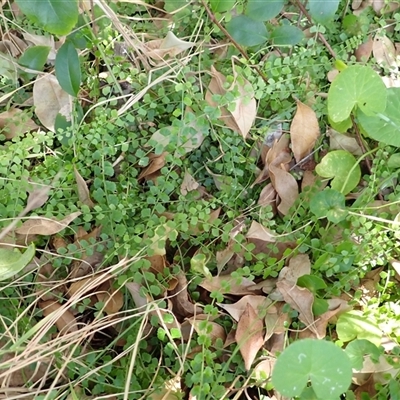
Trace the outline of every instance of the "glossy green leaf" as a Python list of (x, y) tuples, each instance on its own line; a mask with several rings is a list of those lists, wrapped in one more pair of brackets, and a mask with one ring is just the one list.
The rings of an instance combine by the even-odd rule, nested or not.
[(259, 21), (267, 21), (275, 17), (280, 13), (282, 9), (284, 4), (284, 0), (248, 0), (247, 7), (245, 13), (246, 15), (254, 20)]
[(346, 120), (355, 107), (359, 108), (363, 113), (370, 116), (384, 112), (387, 100), (387, 90), (380, 76), (369, 66), (354, 65), (346, 68), (335, 78), (330, 87), (328, 94), (328, 112), (330, 119), (334, 122), (338, 122)]
[(328, 311), (329, 307), (329, 303), (325, 299), (315, 298), (312, 307), (312, 312), (315, 317), (319, 316), (323, 314)]
[(345, 352), (334, 344), (323, 340), (305, 339), (296, 341), (284, 350), (278, 358), (272, 373), (272, 382), (276, 390), (282, 395), (288, 397), (292, 397), (301, 395), (309, 380), (315, 393), (320, 399), (332, 399), (337, 398), (347, 390), (351, 382), (352, 372), (351, 363)]
[(311, 16), (314, 21), (321, 24), (325, 24), (332, 21), (338, 8), (339, 4), (339, 0), (331, 0), (327, 1), (315, 0), (309, 0), (308, 3), (309, 8), (309, 12)]
[(45, 64), (47, 60), (48, 55), (50, 51), (50, 46), (34, 46), (28, 48), (21, 56), (19, 59), (19, 64), (29, 69), (37, 71), (42, 71)]
[(356, 159), (352, 154), (344, 150), (335, 150), (337, 151), (332, 151), (325, 155), (321, 161), (316, 167), (317, 174), (324, 178), (332, 178), (331, 184), (331, 188), (346, 195), (354, 189), (360, 181), (361, 175), (361, 171)]
[[(315, 275), (310, 275), (306, 274), (298, 278), (297, 283), (298, 286), (307, 288), (308, 289), (313, 293), (315, 294), (318, 290), (325, 289), (327, 286), (324, 280), (321, 278)], [(342, 194), (343, 198), (345, 197)]]
[(400, 88), (389, 88), (387, 91), (387, 106), (385, 110), (374, 116), (368, 116), (360, 111), (357, 114), (357, 118), (362, 128), (368, 136), (376, 140), (396, 147), (400, 147)]
[(310, 202), (310, 211), (318, 218), (326, 218), (333, 223), (337, 223), (341, 221), (346, 218), (347, 212), (345, 209), (345, 198), (343, 194), (335, 190), (327, 188), (313, 196)]
[(28, 265), (33, 258), (35, 254), (35, 247), (32, 243), (25, 251), (24, 253), (17, 249), (6, 249), (0, 248), (0, 280), (5, 280), (11, 278), (19, 272)]
[(376, 320), (371, 315), (365, 316), (360, 310), (354, 310), (341, 314), (337, 320), (336, 329), (339, 339), (344, 342), (348, 342), (356, 338), (369, 340), (369, 341), (378, 346), (381, 344), (382, 336), (382, 332)]
[(286, 25), (275, 28), (270, 34), (270, 39), (275, 46), (292, 46), (298, 44), (302, 40), (303, 36), (303, 32), (298, 28), (294, 26), (290, 25)]
[(76, 97), (79, 91), (80, 86), (81, 82), (81, 71), (79, 59), (78, 54), (73, 44), (67, 41), (62, 45), (58, 51), (56, 56), (55, 67), (56, 77), (62, 89), (69, 94)]
[(40, 25), (47, 31), (53, 34), (60, 35), (66, 35), (73, 29), (77, 22), (79, 13), (77, 0), (69, 0), (65, 1), (55, 0), (15, 0), (21, 10), (31, 21)]
[(240, 15), (235, 17), (228, 23), (226, 27), (229, 33), (231, 34), (235, 41), (244, 46), (255, 46), (264, 43), (268, 38), (268, 33), (266, 27), (263, 22), (254, 20), (245, 15)]
[(221, 12), (219, 13), (225, 12), (231, 10), (234, 6), (236, 2), (236, 0), (210, 0), (210, 5), (213, 12)]

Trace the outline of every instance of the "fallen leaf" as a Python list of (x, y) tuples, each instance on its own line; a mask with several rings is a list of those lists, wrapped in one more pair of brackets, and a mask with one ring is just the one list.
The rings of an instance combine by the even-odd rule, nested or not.
[[(239, 77), (235, 71), (235, 81), (229, 90), (225, 88), (226, 79), (224, 75), (211, 66), (211, 71), (212, 77), (205, 96), (207, 103), (214, 107), (219, 107), (221, 112), (221, 119), (227, 127), (242, 135), (245, 140), (255, 119), (257, 106), (254, 96), (254, 91), (248, 81), (242, 77)], [(235, 108), (230, 112), (224, 107), (220, 107), (213, 99), (213, 95), (225, 95), (228, 91), (232, 93), (233, 89), (237, 89), (240, 95), (234, 100)]]
[(95, 294), (98, 300), (99, 301), (104, 303), (104, 310), (107, 315), (115, 314), (123, 307), (124, 301), (123, 295), (121, 291), (114, 288), (111, 280), (107, 280), (107, 281), (100, 285), (96, 290)]
[(386, 36), (376, 35), (373, 41), (373, 45), (372, 50), (373, 55), (378, 64), (383, 67), (387, 67), (393, 70), (397, 70), (397, 66), (396, 51), (395, 47), (391, 40)]
[(313, 151), (316, 142), (320, 135), (320, 131), (317, 117), (314, 111), (308, 106), (297, 100), (297, 110), (290, 127), (290, 134), (293, 154), (297, 163), (301, 161)]
[(33, 34), (26, 32), (22, 32), (23, 36), (26, 42), (35, 46), (46, 46), (50, 48), (50, 51), (48, 55), (47, 62), (53, 64), (55, 60), (56, 56), (56, 48), (54, 38), (52, 35), (48, 36), (39, 35)]
[(182, 183), (180, 187), (181, 195), (185, 196), (190, 192), (199, 188), (199, 184), (187, 170), (185, 170), (185, 172)]
[[(210, 339), (212, 344), (215, 345), (218, 339), (222, 340), (222, 342), (225, 342), (227, 336), (225, 330), (222, 326), (215, 322), (211, 321), (207, 321), (207, 324), (204, 323), (204, 319), (199, 319), (198, 315), (187, 320), (193, 327), (198, 335), (202, 335), (206, 334)], [(210, 317), (207, 315), (204, 316), (208, 319)], [(211, 326), (211, 330), (209, 329)]]
[(229, 313), (234, 320), (238, 322), (240, 319), (248, 304), (250, 304), (255, 312), (259, 315), (265, 314), (273, 302), (264, 296), (256, 295), (246, 295), (239, 300), (235, 303), (231, 304), (217, 303), (217, 305)]
[(152, 153), (148, 156), (149, 160), (149, 165), (142, 170), (138, 177), (138, 180), (144, 179), (149, 180), (152, 178), (152, 175), (166, 165), (165, 157), (169, 153), (165, 152), (161, 153), (163, 154), (157, 155), (153, 153)]
[(314, 296), (309, 290), (305, 288), (301, 288), (288, 281), (284, 280), (277, 282), (277, 287), (282, 295), (286, 303), (287, 303), (295, 310), (299, 312), (299, 320), (304, 323), (309, 330), (318, 338), (318, 333), (315, 328), (314, 323), (314, 317), (312, 312), (312, 308), (314, 300)]
[(193, 303), (187, 290), (188, 284), (185, 273), (181, 270), (176, 277), (178, 282), (175, 288), (168, 292), (171, 301), (174, 314), (178, 316), (183, 319), (187, 317), (191, 317), (202, 313), (202, 309)]
[(214, 277), (206, 278), (198, 285), (210, 292), (217, 291), (222, 294), (246, 295), (247, 294), (256, 294), (261, 291), (258, 289), (254, 290), (248, 289), (255, 284), (252, 281), (246, 278), (233, 278), (229, 275), (226, 276), (222, 275)]
[(240, 352), (243, 358), (246, 370), (249, 371), (254, 360), (258, 352), (264, 344), (263, 333), (263, 321), (258, 316), (250, 304), (247, 305), (239, 320), (235, 336), (236, 341), (238, 344)]
[(274, 214), (276, 213), (276, 201), (277, 193), (272, 184), (273, 183), (268, 183), (262, 190), (259, 197), (257, 204), (262, 207), (266, 207), (271, 206)]
[(136, 306), (136, 310), (139, 312), (144, 310), (149, 301), (149, 299), (148, 298), (143, 296), (141, 292), (141, 285), (135, 282), (126, 282), (125, 285), (130, 293)]
[(355, 56), (358, 62), (367, 62), (370, 58), (372, 53), (373, 45), (373, 40), (371, 34), (366, 41), (359, 45), (357, 49), (355, 51)]
[(278, 277), (278, 281), (285, 280), (291, 283), (296, 284), (298, 279), (299, 278), (304, 275), (309, 275), (311, 272), (311, 264), (308, 255), (304, 254), (298, 254), (290, 259), (288, 267), (283, 267), (280, 272)]
[(356, 156), (362, 156), (363, 152), (355, 137), (342, 133), (340, 133), (335, 130), (331, 128), (328, 129), (326, 134), (330, 139), (330, 150), (345, 150)]
[(286, 333), (291, 322), (291, 319), (288, 313), (283, 312), (284, 302), (280, 303), (276, 303), (276, 306), (270, 307), (266, 315), (264, 320), (266, 329), (264, 340), (266, 342), (275, 334), (279, 334)]
[(38, 129), (38, 125), (21, 110), (16, 108), (0, 113), (0, 129), (2, 133), (8, 140), (21, 135), (27, 132)]
[(256, 221), (252, 221), (251, 225), (247, 234), (246, 235), (246, 239), (258, 239), (267, 242), (275, 243), (276, 239), (273, 232)]
[(77, 322), (73, 314), (62, 305), (60, 303), (52, 301), (46, 301), (44, 302), (40, 302), (39, 305), (43, 312), (43, 315), (46, 317), (54, 313), (54, 316), (58, 316), (55, 320), (55, 324), (57, 328), (60, 333), (65, 334), (78, 331), (78, 327)]
[(93, 208), (94, 204), (90, 197), (90, 193), (87, 185), (85, 181), (78, 171), (74, 165), (74, 173), (77, 185), (78, 193), (78, 197), (81, 203), (88, 206), (89, 208)]
[(60, 232), (64, 229), (74, 220), (82, 213), (78, 211), (69, 215), (63, 219), (59, 221), (54, 219), (41, 217), (31, 217), (20, 227), (15, 230), (17, 234), (30, 235), (53, 235)]
[(51, 74), (43, 76), (38, 76), (33, 86), (33, 99), (35, 107), (35, 113), (42, 124), (49, 130), (53, 132), (55, 131), (54, 125), (56, 118), (59, 113), (66, 117), (69, 121), (72, 113), (72, 105), (69, 94), (64, 91), (59, 84), (57, 78)]

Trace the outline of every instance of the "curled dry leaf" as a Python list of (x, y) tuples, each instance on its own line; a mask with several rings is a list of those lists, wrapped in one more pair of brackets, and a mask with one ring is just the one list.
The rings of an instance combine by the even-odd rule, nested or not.
[(142, 170), (138, 177), (138, 180), (144, 179), (146, 180), (150, 180), (154, 178), (154, 174), (160, 170), (160, 169), (166, 165), (165, 157), (169, 153), (165, 152), (164, 151), (161, 155), (157, 155), (153, 153), (151, 153), (148, 157), (150, 161), (149, 160), (149, 165)]
[(247, 303), (246, 307), (239, 320), (235, 336), (236, 342), (238, 343), (240, 352), (243, 358), (246, 370), (249, 371), (254, 360), (258, 352), (264, 344), (263, 325), (263, 321), (257, 314), (251, 305)]
[(249, 239), (258, 239), (267, 242), (273, 243), (277, 240), (276, 239), (273, 232), (256, 221), (252, 221), (251, 225), (247, 234), (246, 233), (246, 238)]
[(21, 110), (16, 108), (0, 113), (0, 129), (2, 133), (6, 139), (11, 139), (15, 137), (30, 131), (38, 129), (38, 125)]
[(90, 197), (90, 193), (87, 185), (86, 182), (74, 165), (74, 173), (77, 185), (78, 195), (78, 197), (81, 203), (88, 206), (89, 208), (93, 208), (94, 204)]
[(262, 190), (259, 197), (257, 204), (263, 207), (271, 206), (274, 214), (276, 213), (276, 199), (277, 193), (272, 184), (273, 183), (268, 183)]
[(95, 293), (97, 300), (104, 303), (104, 310), (107, 315), (111, 315), (117, 313), (123, 307), (124, 301), (123, 295), (121, 291), (114, 288), (110, 279), (102, 284), (98, 287)]
[(190, 192), (199, 188), (199, 184), (190, 173), (186, 170), (185, 171), (185, 172), (182, 183), (180, 189), (182, 195), (185, 196)]
[(235, 99), (235, 107), (232, 112), (228, 111), (225, 107), (220, 107), (221, 114), (220, 118), (225, 124), (229, 128), (246, 138), (256, 117), (257, 107), (256, 101), (254, 97), (254, 91), (248, 81), (242, 77), (239, 77), (235, 71), (235, 82), (230, 89), (226, 89), (225, 86), (226, 79), (224, 75), (217, 71), (212, 65), (211, 69), (212, 77), (205, 98), (208, 104), (214, 107), (218, 107), (218, 105), (212, 98), (213, 95), (224, 95), (235, 88), (238, 90), (240, 96)]
[(316, 142), (320, 135), (320, 131), (317, 117), (314, 111), (308, 106), (297, 100), (297, 110), (290, 127), (290, 133), (292, 148), (296, 162), (298, 163), (312, 152)]
[(234, 320), (238, 322), (241, 316), (247, 307), (247, 303), (251, 305), (253, 309), (258, 315), (265, 314), (273, 302), (264, 296), (256, 295), (247, 295), (242, 297), (237, 303), (229, 304), (217, 303), (218, 306), (222, 308), (229, 313)]
[(58, 233), (64, 229), (76, 218), (82, 214), (78, 211), (71, 214), (59, 221), (54, 219), (47, 218), (41, 217), (32, 217), (28, 220), (20, 227), (15, 230), (17, 234), (28, 235), (52, 235)]
[(74, 316), (71, 311), (67, 310), (64, 306), (57, 302), (51, 301), (40, 302), (39, 305), (43, 312), (43, 315), (46, 317), (54, 313), (55, 320), (55, 324), (59, 332), (63, 334), (74, 332), (78, 331), (78, 325), (76, 320)]
[(55, 130), (54, 125), (58, 113), (62, 114), (67, 120), (71, 120), (72, 108), (72, 104), (69, 95), (60, 86), (56, 77), (52, 75), (38, 76), (33, 86), (33, 99), (35, 107), (35, 113), (42, 124), (49, 130), (54, 132)]
[(394, 45), (390, 39), (386, 36), (382, 36), (376, 35), (373, 41), (372, 52), (375, 59), (380, 66), (385, 67), (396, 70), (398, 65), (396, 57), (396, 50)]
[(191, 317), (202, 313), (202, 309), (194, 304), (191, 300), (189, 294), (187, 290), (188, 284), (185, 273), (182, 271), (180, 271), (176, 278), (178, 282), (175, 288), (169, 292), (170, 297), (173, 307), (173, 311), (175, 315), (181, 318)]

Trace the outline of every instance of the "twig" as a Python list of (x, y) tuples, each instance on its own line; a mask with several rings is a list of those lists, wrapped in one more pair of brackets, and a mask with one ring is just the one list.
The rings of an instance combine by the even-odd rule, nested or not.
[[(248, 61), (250, 60), (250, 59), (246, 52), (234, 39), (230, 34), (216, 18), (204, 0), (201, 0), (202, 3), (209, 17), (214, 24), (221, 30), (237, 49), (244, 58)], [(255, 69), (261, 78), (267, 83), (268, 83), (268, 79), (266, 75), (262, 72), (258, 66), (254, 65), (250, 65), (251, 67)]]
[[(318, 32), (318, 36), (321, 41), (325, 46), (328, 50), (330, 54), (331, 54), (333, 58), (336, 58), (336, 54), (321, 32)], [(300, 1), (301, 0), (293, 0), (302, 13), (304, 14), (309, 22), (312, 23), (312, 19), (310, 15), (303, 5)]]

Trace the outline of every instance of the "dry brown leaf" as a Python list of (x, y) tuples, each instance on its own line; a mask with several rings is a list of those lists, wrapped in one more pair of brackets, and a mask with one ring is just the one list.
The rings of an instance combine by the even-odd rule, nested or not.
[(263, 331), (263, 320), (259, 318), (252, 306), (248, 303), (239, 320), (235, 336), (236, 342), (238, 343), (240, 352), (243, 358), (246, 370), (249, 371), (254, 360), (258, 352), (264, 344)]
[(330, 127), (327, 131), (327, 135), (330, 139), (330, 150), (345, 150), (351, 153), (356, 156), (362, 156), (363, 152), (355, 137), (342, 133), (340, 133)]
[(246, 239), (258, 239), (263, 241), (272, 243), (276, 242), (276, 239), (273, 232), (256, 221), (252, 221), (251, 225), (247, 234), (246, 235)]
[(271, 176), (271, 180), (274, 187), (280, 198), (280, 202), (277, 207), (278, 211), (284, 215), (288, 214), (290, 209), (295, 202), (299, 195), (298, 190), (298, 185), (296, 179), (288, 172), (274, 165), (269, 166)]
[(140, 311), (144, 310), (149, 301), (149, 299), (145, 297), (142, 296), (141, 291), (141, 285), (135, 282), (126, 282), (125, 285), (130, 293), (132, 297), (138, 311)]
[(90, 193), (87, 185), (86, 182), (78, 171), (74, 165), (74, 173), (77, 185), (78, 193), (78, 197), (81, 203), (88, 206), (89, 208), (93, 208), (94, 204), (90, 197)]
[(165, 269), (167, 268), (168, 270), (169, 265), (165, 257), (165, 255), (154, 255), (149, 257), (145, 257), (150, 263), (150, 271), (154, 273), (155, 275), (160, 274), (164, 279), (162, 283), (163, 285), (167, 285), (166, 284), (164, 280), (168, 280), (168, 286), (167, 290), (173, 290), (178, 284), (178, 279), (175, 277), (170, 277), (167, 271), (168, 278), (165, 277), (166, 272)]
[(373, 45), (373, 40), (371, 34), (366, 41), (360, 45), (359, 46), (355, 51), (355, 56), (358, 62), (367, 62), (370, 58), (372, 53)]
[(190, 173), (186, 170), (185, 171), (185, 172), (182, 183), (180, 189), (181, 195), (185, 196), (190, 192), (199, 188), (199, 184)]
[(232, 258), (235, 253), (233, 249), (234, 243), (233, 241), (230, 241), (225, 249), (216, 252), (216, 262), (218, 274), (221, 273), (221, 272), (226, 265)]
[(314, 323), (314, 317), (312, 312), (312, 308), (314, 300), (314, 296), (309, 290), (305, 288), (301, 288), (288, 281), (283, 280), (278, 282), (277, 283), (277, 287), (282, 295), (286, 303), (287, 303), (295, 310), (299, 312), (299, 317), (300, 321), (304, 323), (309, 330), (318, 338), (318, 333), (315, 328)]
[(256, 295), (246, 295), (239, 300), (235, 303), (231, 304), (217, 303), (217, 305), (229, 313), (234, 320), (238, 322), (241, 316), (245, 310), (248, 304), (250, 304), (255, 312), (259, 315), (265, 314), (273, 302), (264, 296)]
[(372, 0), (372, 6), (375, 12), (379, 15), (384, 14), (395, 11), (396, 10), (400, 7), (399, 2), (395, 1), (388, 3), (384, 0)]
[(156, 61), (163, 61), (166, 57), (171, 58), (175, 57), (182, 52), (187, 50), (192, 47), (196, 45), (194, 42), (187, 42), (180, 39), (175, 36), (172, 32), (173, 31), (169, 31), (164, 39), (158, 39), (150, 41), (144, 44), (145, 51), (145, 55), (152, 58)]
[(71, 214), (59, 221), (54, 219), (47, 218), (41, 217), (31, 217), (20, 227), (15, 230), (17, 234), (28, 235), (52, 235), (58, 233), (64, 229), (76, 218), (82, 214), (78, 211)]
[(365, 398), (372, 399), (376, 397), (377, 391), (375, 387), (376, 382), (374, 381), (374, 377), (375, 376), (371, 375), (368, 380), (361, 385), (356, 388), (354, 392), (355, 396), (356, 396), (356, 400), (364, 400)]
[[(231, 113), (224, 107), (220, 107), (221, 115), (220, 119), (224, 122), (226, 126), (246, 138), (256, 117), (256, 111), (257, 105), (254, 96), (254, 92), (249, 82), (243, 78), (237, 76), (235, 71), (235, 82), (230, 89), (226, 89), (224, 86), (226, 79), (224, 75), (218, 71), (212, 66), (211, 68), (212, 78), (205, 96), (207, 103), (214, 107), (219, 107), (212, 97), (214, 95), (223, 95), (234, 88), (237, 88), (239, 92), (239, 97), (235, 99), (235, 108)], [(241, 79), (241, 83), (237, 82)]]
[(178, 282), (175, 288), (168, 292), (170, 297), (174, 314), (182, 319), (187, 317), (191, 317), (202, 313), (202, 309), (193, 303), (187, 290), (188, 284), (186, 276), (184, 272), (180, 271), (176, 278)]
[(39, 306), (43, 310), (43, 315), (46, 317), (52, 314), (53, 312), (59, 315), (55, 322), (56, 327), (60, 333), (65, 334), (78, 331), (78, 325), (76, 320), (73, 314), (62, 305), (57, 302), (51, 301), (47, 301), (43, 302), (39, 302)]
[(386, 36), (380, 36), (376, 35), (373, 41), (373, 45), (372, 52), (375, 59), (380, 66), (384, 67), (388, 67), (392, 69), (397, 69), (396, 49), (394, 45), (390, 39)]
[(0, 129), (5, 137), (7, 139), (11, 139), (17, 136), (19, 136), (27, 132), (38, 129), (38, 125), (30, 118), (27, 117), (26, 113), (19, 109), (14, 108), (4, 112), (0, 113)]
[(273, 183), (268, 183), (262, 190), (259, 197), (257, 204), (262, 207), (264, 207), (271, 206), (274, 214), (276, 213), (276, 198), (277, 194), (272, 184)]
[[(270, 378), (272, 373), (273, 367), (276, 361), (276, 360), (272, 358), (261, 361), (259, 364), (258, 363), (255, 367), (253, 371), (252, 375), (256, 380), (264, 382), (265, 386), (267, 382), (264, 380)], [(257, 386), (264, 387), (263, 384), (259, 385), (258, 383)]]
[(217, 291), (222, 294), (230, 294), (239, 295), (256, 294), (262, 291), (258, 289), (250, 289), (254, 284), (252, 281), (246, 278), (233, 278), (230, 276), (221, 275), (216, 277), (206, 278), (198, 285), (210, 292)]
[(275, 334), (279, 334), (287, 332), (289, 326), (291, 322), (291, 319), (288, 313), (284, 313), (283, 310), (284, 303), (276, 303), (276, 306), (270, 308), (267, 313), (264, 320), (266, 329), (266, 333), (264, 339), (265, 343)]
[(290, 259), (288, 267), (283, 267), (280, 272), (278, 277), (278, 281), (285, 280), (294, 284), (296, 284), (298, 279), (299, 278), (304, 275), (307, 275), (311, 273), (311, 264), (308, 255), (304, 254), (298, 254)]
[(22, 54), (28, 48), (28, 44), (23, 40), (19, 38), (16, 31), (10, 31), (12, 30), (5, 32), (2, 36), (2, 41), (7, 43), (7, 42), (12, 44), (13, 45), (9, 47), (13, 50), (11, 54), (14, 58)]
[(165, 158), (168, 153), (164, 151), (161, 155), (157, 155), (153, 153), (149, 154), (148, 159), (149, 157), (149, 165), (142, 170), (138, 177), (138, 180), (144, 179), (149, 180), (153, 178), (153, 174), (157, 172), (163, 167), (164, 167), (166, 163)]
[(299, 162), (307, 156), (313, 151), (315, 144), (320, 135), (318, 120), (314, 111), (308, 106), (297, 100), (297, 110), (290, 127), (290, 134), (293, 154), (297, 163)]
[(35, 113), (42, 124), (49, 130), (53, 132), (55, 131), (54, 125), (58, 113), (64, 116), (67, 120), (71, 120), (72, 109), (72, 105), (69, 94), (64, 91), (59, 84), (57, 78), (52, 75), (38, 76), (33, 86), (33, 99), (35, 107)]
[(104, 303), (104, 310), (107, 315), (111, 315), (117, 313), (123, 307), (124, 301), (123, 295), (121, 291), (114, 288), (110, 279), (102, 284), (98, 287), (95, 294), (98, 300), (99, 301)]

